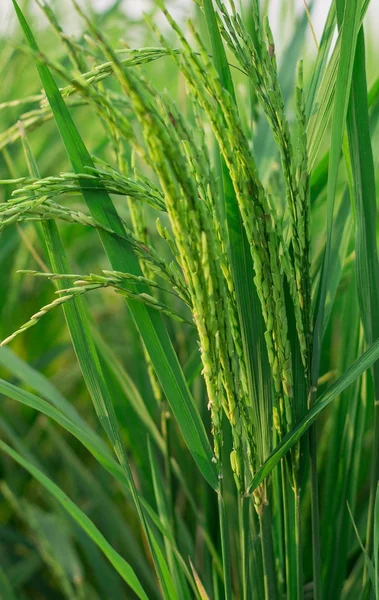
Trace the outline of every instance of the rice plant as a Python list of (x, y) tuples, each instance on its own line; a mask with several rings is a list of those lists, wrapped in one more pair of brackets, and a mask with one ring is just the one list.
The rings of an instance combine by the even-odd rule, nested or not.
[[(312, 30), (312, 4), (296, 19), (286, 51), (278, 55), (265, 4), (258, 1), (195, 0), (191, 20), (174, 17), (167, 2), (158, 0), (140, 22), (130, 23), (117, 2), (100, 15), (71, 2), (82, 32), (75, 36), (65, 32), (59, 6), (35, 0), (50, 29), (38, 31), (28, 6), (12, 1), (18, 22), (14, 45), (2, 39), (2, 75), (12, 84), (2, 92), (0, 251), (2, 287), (0, 449), (2, 453), (0, 564), (0, 597), (6, 598), (218, 600), (333, 599), (379, 598), (379, 368), (379, 272), (376, 225), (376, 179), (379, 91), (377, 75), (368, 83), (364, 26), (369, 0), (333, 0), (314, 59), (307, 50), (306, 31)], [(145, 44), (130, 48), (127, 31), (138, 27)], [(25, 71), (25, 93), (17, 83)], [(126, 25), (120, 41), (120, 22)]]

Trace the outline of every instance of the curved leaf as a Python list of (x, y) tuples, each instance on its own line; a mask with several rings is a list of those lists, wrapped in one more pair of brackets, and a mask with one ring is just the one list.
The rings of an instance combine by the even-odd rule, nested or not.
[(379, 339), (357, 360), (352, 364), (342, 376), (323, 393), (313, 406), (289, 433), (284, 437), (262, 466), (257, 471), (253, 479), (248, 488), (247, 494), (252, 493), (270, 473), (277, 464), (308, 429), (316, 419), (319, 414), (330, 404), (332, 400), (338, 396), (373, 364), (379, 357)]

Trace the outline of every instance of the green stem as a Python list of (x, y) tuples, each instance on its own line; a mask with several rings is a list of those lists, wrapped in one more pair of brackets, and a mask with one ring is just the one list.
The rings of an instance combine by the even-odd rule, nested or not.
[(294, 600), (297, 596), (297, 586), (296, 549), (293, 534), (295, 529), (294, 510), (293, 491), (289, 484), (288, 471), (285, 458), (281, 462), (282, 490), (284, 524), (285, 546), (286, 587), (286, 596), (288, 600)]
[[(274, 551), (276, 560), (278, 591), (278, 596), (283, 599), (285, 595), (285, 542), (284, 517), (283, 500), (280, 469), (276, 468), (272, 474), (272, 479), (271, 483), (272, 489), (273, 506), (275, 507), (273, 524), (275, 533), (274, 540)], [(278, 443), (276, 434), (275, 433), (274, 446)]]
[(295, 532), (296, 554), (296, 570), (297, 592), (297, 596), (299, 600), (301, 600), (303, 596), (303, 567), (302, 563), (303, 559), (302, 555), (301, 534), (301, 497), (300, 493), (301, 491), (297, 481), (295, 483), (294, 495), (295, 493)]
[(165, 478), (168, 491), (167, 495), (169, 512), (173, 534), (175, 535), (174, 501), (173, 480), (171, 460), (170, 441), (170, 432), (169, 423), (170, 415), (166, 400), (162, 400), (161, 409), (161, 431), (165, 446), (164, 458)]
[(218, 506), (221, 541), (222, 557), (224, 577), (225, 600), (232, 600), (231, 566), (231, 561), (229, 543), (225, 508), (223, 496), (223, 489), (222, 482), (220, 482), (220, 487), (218, 493)]
[(271, 507), (267, 504), (263, 509), (259, 516), (262, 550), (262, 555), (264, 576), (265, 598), (267, 600), (274, 600), (277, 598), (276, 579), (276, 574), (274, 561), (272, 537), (272, 520)]
[(238, 502), (239, 516), (240, 541), (241, 563), (242, 594), (242, 600), (249, 600), (251, 596), (250, 567), (250, 554), (249, 550), (250, 528), (250, 497), (241, 497)]
[[(376, 492), (379, 478), (379, 405), (377, 400), (375, 401), (374, 416), (374, 434), (372, 450), (372, 462), (370, 484), (370, 491), (367, 523), (366, 542), (366, 550), (369, 556), (371, 556), (373, 548), (374, 513)], [(366, 564), (364, 566), (363, 585), (366, 585), (368, 576)]]
[(313, 572), (313, 596), (314, 600), (322, 600), (321, 593), (321, 561), (320, 536), (319, 513), (318, 482), (316, 448), (316, 423), (310, 429), (309, 437), (310, 453), (310, 471), (311, 493), (311, 507), (312, 529)]
[(218, 574), (217, 575), (217, 570), (213, 564), (212, 570), (213, 590), (213, 594), (214, 600), (221, 600), (220, 588)]

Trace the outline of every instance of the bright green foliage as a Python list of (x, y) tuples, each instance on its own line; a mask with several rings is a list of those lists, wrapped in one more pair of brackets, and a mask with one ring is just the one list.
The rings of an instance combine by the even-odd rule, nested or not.
[[(71, 2), (83, 32), (77, 39), (65, 33), (59, 7), (36, 1), (53, 31), (38, 31), (27, 8), (12, 1), (26, 44), (13, 51), (1, 40), (3, 87), (1, 102), (0, 222), (1, 336), (0, 360), (1, 374), (0, 450), (4, 458), (0, 508), (0, 596), (6, 598), (109, 598), (271, 600), (378, 598), (379, 499), (378, 335), (379, 267), (377, 249), (375, 164), (377, 160), (378, 79), (370, 91), (363, 26), (369, 0), (333, 0), (316, 57), (311, 59), (304, 40), (307, 10), (294, 25), (288, 49), (278, 53), (263, 2), (196, 0), (194, 18), (186, 24), (173, 17), (165, 0), (160, 0), (136, 29), (143, 38), (139, 48), (119, 47), (119, 23), (124, 34), (135, 31), (116, 1), (106, 12), (93, 15)], [(57, 287), (53, 298), (48, 282)]]

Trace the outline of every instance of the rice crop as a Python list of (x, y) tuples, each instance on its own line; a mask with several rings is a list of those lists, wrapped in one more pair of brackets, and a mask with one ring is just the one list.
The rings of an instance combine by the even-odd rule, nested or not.
[[(67, 33), (62, 3), (12, 1), (15, 16), (13, 33), (0, 36), (2, 87), (0, 99), (0, 278), (1, 282), (0, 415), (0, 598), (13, 599), (271, 600), (379, 599), (379, 267), (377, 246), (378, 74), (369, 63), (376, 44), (365, 33), (369, 0), (332, 0), (320, 41), (314, 32), (312, 14), (316, 0), (298, 14), (283, 6), (283, 22), (290, 27), (286, 48), (278, 52), (268, 17), (269, 1), (194, 0), (189, 21), (176, 14), (175, 4), (159, 0), (139, 19), (127, 16), (118, 0), (101, 12), (70, 1), (78, 33)], [(129, 44), (135, 30), (142, 42), (138, 48)]]

